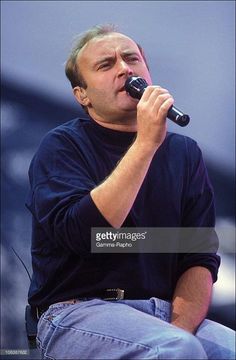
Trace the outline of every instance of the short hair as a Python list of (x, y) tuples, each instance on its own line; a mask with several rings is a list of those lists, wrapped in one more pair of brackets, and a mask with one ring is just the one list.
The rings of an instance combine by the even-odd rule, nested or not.
[[(77, 58), (79, 53), (84, 46), (91, 40), (97, 37), (103, 37), (114, 32), (118, 32), (117, 27), (113, 24), (106, 24), (104, 25), (97, 25), (91, 28), (77, 37), (75, 41), (75, 44), (72, 49), (65, 66), (65, 73), (71, 84), (72, 88), (79, 86), (85, 88), (87, 87), (86, 83), (79, 69), (77, 62)], [(149, 69), (142, 47), (136, 43), (144, 60), (147, 67)]]

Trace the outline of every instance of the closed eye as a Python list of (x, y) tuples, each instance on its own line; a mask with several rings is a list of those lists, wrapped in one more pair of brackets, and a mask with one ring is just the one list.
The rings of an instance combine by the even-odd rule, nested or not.
[(132, 56), (127, 56), (125, 59), (126, 62), (131, 63), (135, 63), (140, 61), (140, 58), (136, 55)]
[(109, 69), (112, 65), (113, 62), (111, 61), (107, 61), (99, 64), (97, 69), (100, 70), (100, 69), (103, 70)]
[(104, 64), (99, 65), (98, 69), (105, 68), (109, 66), (109, 64), (108, 63), (104, 63)]
[(139, 57), (135, 56), (131, 57), (129, 57), (128, 60), (133, 61), (138, 61), (139, 59)]

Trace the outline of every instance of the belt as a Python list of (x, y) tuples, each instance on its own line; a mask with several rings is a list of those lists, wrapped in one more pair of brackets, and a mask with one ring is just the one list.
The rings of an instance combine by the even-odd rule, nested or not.
[[(64, 303), (74, 304), (79, 301), (86, 301), (91, 300), (97, 298), (102, 300), (111, 301), (120, 300), (124, 299), (125, 292), (123, 289), (117, 288), (109, 288), (111, 289), (107, 289), (96, 292), (96, 294), (90, 295), (86, 297), (80, 297), (60, 302), (57, 302), (57, 304)], [(36, 307), (36, 312), (38, 320), (40, 316), (48, 309), (50, 305), (47, 307), (39, 307), (41, 306)]]
[(125, 291), (123, 289), (117, 288), (109, 288), (111, 289), (106, 289), (101, 291), (96, 294), (96, 296), (88, 297), (91, 298), (99, 298), (103, 300), (120, 300), (124, 299), (124, 295)]

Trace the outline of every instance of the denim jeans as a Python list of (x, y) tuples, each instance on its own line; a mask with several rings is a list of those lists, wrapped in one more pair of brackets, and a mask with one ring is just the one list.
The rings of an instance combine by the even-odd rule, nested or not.
[(41, 349), (43, 359), (74, 359), (78, 360), (103, 359), (222, 359), (235, 359), (234, 347), (235, 343), (235, 332), (227, 327), (206, 319), (199, 327), (195, 335), (189, 333), (170, 324), (171, 303), (155, 298), (147, 300), (129, 300), (107, 301), (96, 299), (84, 301), (78, 301), (74, 304), (62, 303), (54, 304), (41, 316), (38, 326), (37, 346)]

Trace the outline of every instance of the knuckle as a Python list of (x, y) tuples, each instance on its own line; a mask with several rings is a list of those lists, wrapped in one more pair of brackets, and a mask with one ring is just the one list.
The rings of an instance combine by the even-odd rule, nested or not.
[(160, 94), (159, 97), (164, 100), (170, 98), (170, 94), (168, 93), (162, 93), (164, 94)]
[(169, 101), (165, 101), (160, 107), (159, 111), (163, 113), (167, 111), (170, 105), (170, 102)]

